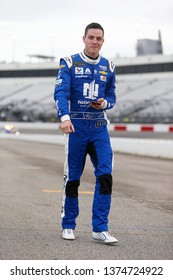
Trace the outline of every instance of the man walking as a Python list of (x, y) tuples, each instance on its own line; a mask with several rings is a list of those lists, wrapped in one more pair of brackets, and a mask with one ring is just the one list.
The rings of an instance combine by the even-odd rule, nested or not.
[(111, 204), (112, 182), (112, 160), (113, 156), (107, 126), (106, 110), (112, 109), (116, 101), (115, 88), (115, 65), (99, 54), (104, 41), (104, 28), (99, 24), (94, 22), (86, 26), (83, 41), (85, 46), (84, 51), (74, 55), (60, 59), (60, 66), (56, 81), (54, 96), (59, 117), (62, 123), (61, 128), (66, 137), (65, 152), (66, 150), (66, 159), (64, 165), (64, 182), (62, 216), (62, 235), (64, 239), (75, 240), (74, 231), (76, 227), (76, 219), (79, 213), (78, 198), (78, 188), (80, 184), (80, 180), (85, 164), (87, 153), (89, 155), (94, 168), (94, 172), (96, 180), (92, 211), (92, 238), (105, 243), (116, 243), (117, 239), (109, 234), (108, 229), (108, 217)]

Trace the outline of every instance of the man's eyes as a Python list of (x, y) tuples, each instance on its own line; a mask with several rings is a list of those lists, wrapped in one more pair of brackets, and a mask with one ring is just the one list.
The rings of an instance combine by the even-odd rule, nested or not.
[(95, 40), (99, 41), (102, 41), (102, 38), (100, 37), (89, 36), (88, 38), (91, 40), (97, 39)]

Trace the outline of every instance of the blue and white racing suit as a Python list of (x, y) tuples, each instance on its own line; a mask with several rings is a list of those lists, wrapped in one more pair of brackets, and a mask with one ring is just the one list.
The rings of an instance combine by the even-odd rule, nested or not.
[[(99, 232), (108, 230), (108, 217), (110, 209), (112, 188), (112, 160), (113, 156), (107, 126), (106, 110), (111, 109), (114, 105), (116, 101), (115, 88), (115, 66), (108, 60), (100, 56), (95, 61), (89, 58), (82, 52), (69, 57), (60, 59), (60, 65), (55, 85), (54, 98), (57, 106), (58, 116), (62, 121), (70, 119), (74, 126), (75, 132), (66, 136), (66, 145), (65, 143), (66, 158), (64, 166), (64, 182), (62, 220), (62, 229), (66, 228), (75, 229), (76, 225), (76, 219), (79, 213), (78, 198), (78, 188), (80, 184), (80, 180), (84, 167), (87, 154), (89, 154), (91, 160), (94, 167), (94, 172), (96, 180), (92, 211), (92, 223), (93, 231)], [(105, 98), (105, 104), (104, 109), (98, 111), (90, 106), (90, 102), (95, 101), (100, 98)]]

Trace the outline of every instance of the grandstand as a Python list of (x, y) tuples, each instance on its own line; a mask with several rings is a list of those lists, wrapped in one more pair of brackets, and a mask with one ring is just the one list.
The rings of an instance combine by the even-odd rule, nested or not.
[[(132, 58), (116, 58), (110, 59), (116, 64), (117, 80), (117, 104), (112, 110), (108, 111), (108, 115), (111, 122), (122, 123), (173, 123), (173, 55), (166, 56), (164, 55), (154, 55), (152, 56), (140, 56)], [(55, 78), (58, 71), (58, 63), (54, 62), (44, 62), (46, 63), (14, 64), (0, 64), (0, 121), (15, 121), (32, 122), (36, 121), (49, 122), (56, 122), (56, 111), (53, 96)]]

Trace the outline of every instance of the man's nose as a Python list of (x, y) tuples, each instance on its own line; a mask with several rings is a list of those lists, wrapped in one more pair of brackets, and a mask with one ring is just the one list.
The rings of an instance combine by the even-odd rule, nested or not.
[(93, 43), (97, 43), (97, 38), (93, 38)]

